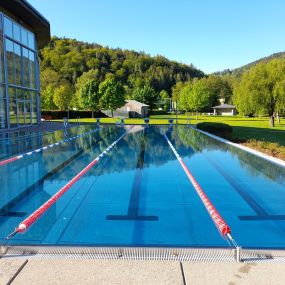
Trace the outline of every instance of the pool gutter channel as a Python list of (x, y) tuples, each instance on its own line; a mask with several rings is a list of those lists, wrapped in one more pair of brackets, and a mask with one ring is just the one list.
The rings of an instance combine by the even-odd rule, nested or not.
[(193, 248), (189, 247), (185, 248), (144, 247), (96, 247), (57, 246), (2, 246), (0, 258), (25, 258), (58, 259), (93, 259), (116, 260), (144, 260), (177, 261), (204, 262), (231, 262), (264, 263), (285, 263), (285, 250), (265, 249), (240, 249), (240, 257), (239, 262), (236, 257), (236, 250), (231, 248)]

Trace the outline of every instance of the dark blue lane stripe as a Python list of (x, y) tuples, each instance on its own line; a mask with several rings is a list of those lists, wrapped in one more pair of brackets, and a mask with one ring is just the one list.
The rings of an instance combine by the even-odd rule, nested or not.
[(240, 195), (247, 203), (257, 215), (262, 216), (266, 216), (268, 215), (266, 211), (253, 199), (244, 187), (243, 185), (242, 185), (233, 177), (226, 171), (217, 163), (209, 157), (208, 156), (204, 154), (207, 159), (215, 168), (226, 180), (232, 187), (232, 188), (237, 191)]
[(140, 152), (138, 158), (136, 167), (136, 171), (134, 181), (132, 186), (132, 190), (129, 202), (128, 212), (127, 215), (107, 215), (106, 218), (108, 220), (131, 220), (152, 221), (156, 221), (158, 220), (158, 216), (147, 216), (139, 215), (139, 203), (142, 186), (142, 176), (144, 164), (145, 150), (145, 136), (141, 139)]
[(285, 220), (285, 215), (268, 215), (264, 216), (239, 216), (239, 219), (243, 221), (266, 221), (266, 220), (270, 221), (274, 221)]
[(243, 221), (256, 221), (261, 220), (268, 221), (273, 220), (271, 221), (278, 220), (285, 220), (285, 215), (271, 215), (266, 212), (250, 195), (244, 187), (243, 185), (242, 185), (219, 165), (213, 160), (206, 155), (204, 153), (204, 155), (207, 159), (216, 169), (229, 183), (240, 195), (247, 203), (250, 208), (256, 213), (256, 216), (239, 216), (239, 219)]

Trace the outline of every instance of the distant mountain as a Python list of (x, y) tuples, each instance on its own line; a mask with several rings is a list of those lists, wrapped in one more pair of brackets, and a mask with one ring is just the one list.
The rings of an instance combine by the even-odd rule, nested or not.
[(232, 70), (228, 69), (213, 73), (216, 75), (228, 75), (230, 74), (234, 76), (239, 76), (245, 71), (249, 69), (253, 66), (259, 63), (263, 62), (267, 62), (273, 59), (281, 58), (285, 58), (285, 52), (278, 52), (266, 57), (264, 57), (260, 59), (255, 61), (248, 64)]

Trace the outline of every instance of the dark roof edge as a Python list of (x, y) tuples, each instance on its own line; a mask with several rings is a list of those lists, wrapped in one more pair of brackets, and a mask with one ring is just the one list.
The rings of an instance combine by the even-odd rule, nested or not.
[(38, 45), (39, 48), (43, 48), (50, 40), (51, 37), (50, 32), (50, 25), (49, 21), (32, 6), (28, 1), (24, 0), (0, 0), (0, 7), (3, 8), (4, 12), (11, 13), (6, 16), (14, 16), (13, 20), (19, 21), (24, 23), (35, 33)]
[(50, 25), (50, 22), (36, 9), (26, 0), (16, 0), (19, 2), (23, 2), (24, 6), (25, 5), (35, 13), (46, 22), (46, 24)]

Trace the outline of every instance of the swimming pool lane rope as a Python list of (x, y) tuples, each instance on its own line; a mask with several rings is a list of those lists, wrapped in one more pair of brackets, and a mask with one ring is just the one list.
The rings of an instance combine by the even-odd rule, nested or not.
[(86, 136), (99, 130), (99, 127), (88, 132), (83, 133), (75, 136), (71, 137), (65, 139), (54, 143), (40, 148), (34, 150), (20, 155), (18, 155), (8, 159), (0, 161), (0, 166), (2, 166), (11, 163), (15, 161), (31, 155), (49, 149), (67, 142), (69, 142), (78, 138)]
[(226, 236), (234, 247), (238, 247), (237, 243), (235, 241), (231, 235), (231, 230), (227, 223), (226, 222), (219, 213), (218, 211), (208, 197), (193, 175), (188, 168), (183, 160), (178, 153), (166, 134), (163, 134), (166, 140), (176, 157), (183, 169), (194, 188), (202, 201), (209, 214), (217, 228), (222, 235), (222, 236)]
[(125, 137), (128, 132), (126, 131), (116, 140), (110, 145), (99, 155), (90, 163), (75, 176), (64, 186), (48, 200), (41, 206), (36, 210), (29, 216), (18, 225), (14, 231), (10, 234), (8, 236), (6, 239), (10, 239), (18, 233), (22, 233), (24, 232), (35, 222), (54, 204), (59, 200), (61, 196), (62, 196), (84, 175), (96, 164), (113, 148), (115, 147), (117, 143)]

